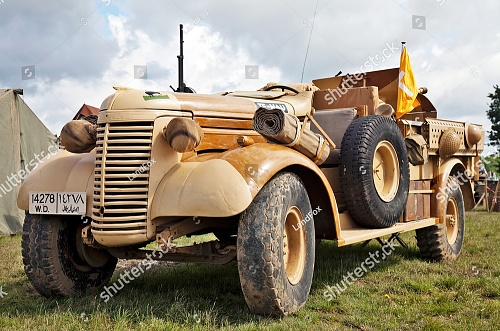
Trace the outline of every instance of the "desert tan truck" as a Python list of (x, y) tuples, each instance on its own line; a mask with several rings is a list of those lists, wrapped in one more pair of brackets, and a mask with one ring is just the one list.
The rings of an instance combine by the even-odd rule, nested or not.
[[(17, 205), (26, 212), (22, 241), (23, 262), (29, 270), (26, 275), (37, 291), (46, 297), (75, 295), (98, 289), (110, 280), (118, 259), (151, 259), (182, 262), (224, 264), (236, 261), (243, 294), (250, 311), (259, 314), (282, 315), (295, 312), (306, 303), (313, 277), (316, 240), (334, 240), (342, 246), (414, 230), (422, 256), (431, 260), (454, 259), (460, 254), (464, 237), (464, 211), (474, 206), (473, 178), (477, 177), (479, 156), (484, 147), (484, 133), (480, 125), (437, 119), (436, 109), (423, 93), (418, 95), (420, 106), (398, 120), (394, 118), (397, 94), (398, 72), (397, 68), (361, 74), (355, 81), (349, 75), (315, 80), (313, 84), (269, 85), (260, 91), (222, 93), (212, 95), (119, 88), (102, 103), (97, 121), (71, 121), (63, 130), (60, 137), (67, 147), (36, 168), (22, 184)], [(266, 116), (267, 112), (295, 121), (296, 135), (291, 143), (269, 140), (256, 130), (257, 111)], [(177, 237), (213, 233), (218, 240), (178, 248), (173, 242)], [(298, 147), (305, 146), (306, 135), (320, 142), (316, 155), (308, 155)], [(158, 255), (143, 247), (154, 241), (158, 242)], [(262, 124), (272, 127), (275, 120), (264, 118)]]

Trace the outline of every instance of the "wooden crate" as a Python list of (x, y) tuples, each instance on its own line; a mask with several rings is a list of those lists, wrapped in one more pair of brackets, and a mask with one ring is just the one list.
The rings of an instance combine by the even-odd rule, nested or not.
[(418, 220), (430, 217), (430, 200), (431, 196), (430, 189), (430, 180), (411, 180), (410, 185), (408, 199), (405, 211), (403, 215), (403, 221), (407, 221)]

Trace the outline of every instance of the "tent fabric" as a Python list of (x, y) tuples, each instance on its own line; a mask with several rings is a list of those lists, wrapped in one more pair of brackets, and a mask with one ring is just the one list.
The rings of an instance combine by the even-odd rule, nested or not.
[(57, 152), (56, 138), (37, 117), (20, 96), (24, 93), (22, 89), (0, 89), (0, 132), (2, 136), (0, 140), (0, 157), (2, 166), (0, 168), (0, 234), (16, 234), (21, 232), (25, 213), (17, 208), (17, 195), (21, 184), (26, 175), (38, 166), (40, 159), (49, 154)]

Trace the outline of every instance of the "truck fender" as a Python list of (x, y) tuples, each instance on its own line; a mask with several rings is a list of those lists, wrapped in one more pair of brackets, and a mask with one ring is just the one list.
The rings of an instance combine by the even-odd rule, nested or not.
[[(473, 188), (471, 182), (467, 179), (466, 172), (466, 168), (462, 162), (456, 158), (450, 158), (440, 165), (438, 173), (433, 182), (435, 183), (432, 188), (434, 192), (431, 198), (431, 215), (437, 217), (444, 214), (444, 209), (446, 208), (447, 196), (450, 190), (457, 189), (455, 186), (451, 187), (448, 186), (448, 179), (453, 175), (457, 180), (457, 184), (461, 191), (464, 198), (465, 208), (467, 210), (474, 208)], [(440, 219), (441, 223), (445, 221)]]
[(92, 215), (93, 185), (95, 154), (95, 149), (89, 153), (77, 154), (71, 153), (65, 150), (62, 150), (54, 155), (50, 155), (40, 161), (40, 163), (27, 177), (22, 184), (20, 188), (17, 200), (18, 207), (23, 210), (29, 210), (29, 192), (86, 192), (86, 216)]
[(203, 154), (188, 159), (172, 168), (161, 181), (154, 195), (151, 212), (151, 219), (164, 216), (190, 216), (227, 217), (236, 215), (244, 211), (267, 182), (277, 173), (282, 170), (290, 171), (298, 175), (303, 181), (309, 196), (312, 208), (318, 210), (314, 220), (318, 238), (337, 239), (340, 232), (339, 227), (339, 218), (336, 201), (327, 179), (318, 167), (310, 160), (302, 154), (291, 149), (275, 144), (257, 143), (249, 146), (237, 148), (223, 153), (219, 153), (208, 156)]
[(317, 165), (304, 155), (290, 148), (276, 144), (264, 143), (256, 143), (249, 146), (234, 149), (218, 156), (219, 158), (228, 162), (243, 176), (250, 190), (253, 199), (266, 183), (277, 173), (281, 171), (289, 171), (298, 175), (304, 183), (310, 199), (311, 206), (313, 210), (318, 210), (318, 213), (314, 216), (316, 236), (325, 239), (337, 239), (340, 233), (339, 216), (336, 200), (332, 189), (327, 179)]
[(252, 200), (250, 191), (244, 179), (231, 164), (223, 160), (214, 159), (201, 162), (184, 162), (176, 165), (168, 171), (158, 186), (154, 195), (151, 207), (151, 219), (163, 216), (191, 216), (224, 217), (233, 216), (245, 210)]

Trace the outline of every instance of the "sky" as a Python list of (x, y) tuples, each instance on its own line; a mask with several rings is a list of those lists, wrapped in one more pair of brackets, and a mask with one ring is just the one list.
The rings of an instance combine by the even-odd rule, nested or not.
[(402, 40), (406, 43), (418, 85), (429, 88), (427, 96), (437, 108), (439, 118), (482, 124), (489, 131), (491, 124), (486, 117), (489, 101), (488, 95), (500, 81), (500, 0), (486, 0), (478, 2), (462, 0), (353, 0), (349, 1), (321, 0), (228, 1), (90, 0), (0, 0), (0, 88), (23, 88), (25, 101), (51, 131), (58, 134), (64, 124), (70, 120), (84, 103), (98, 107), (105, 98), (114, 92), (113, 85), (165, 91), (177, 86), (177, 64), (179, 23), (185, 26), (185, 82), (199, 93), (210, 93), (239, 90), (256, 90), (271, 81), (286, 84), (333, 76), (341, 70), (344, 74), (367, 68), (365, 64), (378, 56), (379, 61), (369, 62), (374, 70), (398, 67)]

